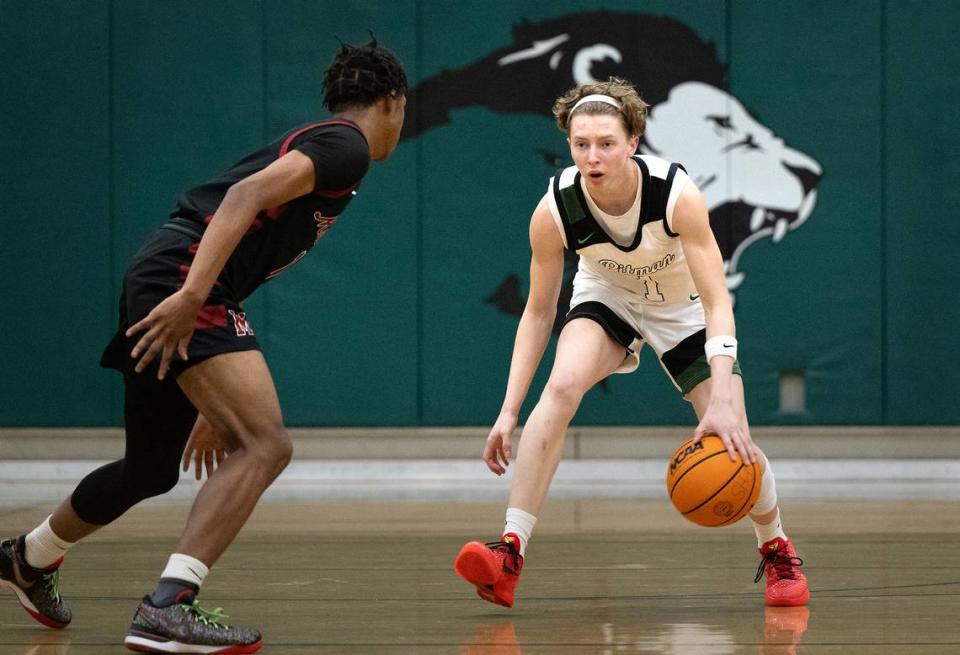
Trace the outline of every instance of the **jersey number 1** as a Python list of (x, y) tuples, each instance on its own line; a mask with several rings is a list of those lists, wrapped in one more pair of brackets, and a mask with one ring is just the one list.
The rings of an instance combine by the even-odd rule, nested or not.
[[(653, 302), (664, 302), (665, 298), (659, 288), (659, 283), (651, 278), (644, 279), (645, 294), (645, 298)], [(653, 294), (651, 296), (651, 282), (654, 290)]]

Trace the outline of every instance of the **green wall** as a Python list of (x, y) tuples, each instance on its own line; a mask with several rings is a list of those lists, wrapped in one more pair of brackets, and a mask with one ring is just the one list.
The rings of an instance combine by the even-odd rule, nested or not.
[[(553, 170), (567, 158), (565, 143), (549, 117), (549, 103), (533, 102), (535, 110), (504, 107), (551, 93), (551, 77), (571, 64), (574, 50), (564, 51), (556, 67), (511, 79), (513, 68), (495, 65), (500, 53), (523, 50), (561, 24), (572, 42), (595, 27), (608, 34), (594, 2), (489, 2), (451, 11), (448, 3), (374, 0), (355, 3), (268, 0), (217, 2), (0, 0), (0, 179), (1, 342), (0, 426), (108, 425), (120, 422), (122, 386), (116, 374), (97, 368), (98, 357), (116, 322), (116, 296), (125, 265), (145, 235), (163, 221), (179, 191), (202, 181), (291, 126), (322, 117), (320, 81), (339, 39), (365, 40), (368, 28), (403, 59), (414, 86), (408, 119), (414, 130), (388, 162), (375, 164), (354, 203), (307, 259), (253, 296), (246, 309), (271, 364), (289, 425), (472, 425), (492, 422), (502, 398), (517, 319), (487, 300), (511, 274), (525, 296), (528, 264), (527, 221)], [(954, 117), (960, 100), (960, 52), (952, 33), (960, 12), (955, 2), (762, 3), (737, 0), (610, 2), (603, 7), (639, 29), (655, 20), (693, 31), (726, 71), (721, 86), (762, 124), (822, 167), (814, 212), (779, 243), (763, 237), (744, 250), (736, 267), (747, 275), (736, 291), (736, 308), (751, 419), (756, 424), (947, 424), (960, 422), (960, 348), (956, 339), (960, 190), (960, 127)], [(693, 417), (647, 350), (638, 371), (590, 392), (576, 420), (580, 424), (692, 424)], [(618, 43), (622, 55), (650, 66), (633, 81), (655, 99), (651, 78), (690, 62), (689, 50), (654, 47), (639, 37)], [(779, 371), (805, 371), (808, 412), (778, 412)], [(734, 181), (748, 174), (732, 156), (723, 168)], [(528, 411), (546, 377), (551, 349), (528, 399)]]

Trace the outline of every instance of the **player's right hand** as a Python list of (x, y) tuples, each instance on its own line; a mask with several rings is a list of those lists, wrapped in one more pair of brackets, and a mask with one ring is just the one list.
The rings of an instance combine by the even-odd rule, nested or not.
[(125, 333), (128, 338), (140, 332), (146, 331), (131, 351), (131, 357), (139, 359), (134, 369), (138, 373), (143, 371), (157, 355), (161, 356), (157, 379), (164, 379), (175, 351), (185, 361), (187, 357), (187, 346), (193, 334), (195, 321), (201, 305), (185, 294), (184, 290), (180, 289), (161, 302), (144, 318), (129, 328)]
[(483, 460), (491, 471), (498, 475), (505, 474), (512, 453), (511, 436), (517, 425), (517, 416), (509, 413), (501, 413), (490, 432), (485, 443), (483, 454)]

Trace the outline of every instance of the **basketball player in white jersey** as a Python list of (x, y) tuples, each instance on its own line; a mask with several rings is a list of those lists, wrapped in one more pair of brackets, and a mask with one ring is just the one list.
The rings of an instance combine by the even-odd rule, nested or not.
[(529, 231), (532, 250), (529, 295), (517, 332), (504, 403), (484, 446), (483, 459), (493, 473), (502, 475), (512, 455), (511, 439), (523, 401), (547, 345), (556, 316), (556, 305), (562, 282), (565, 248), (580, 255), (569, 312), (559, 338), (554, 364), (543, 394), (528, 418), (520, 441), (503, 535), (499, 543), (468, 542), (456, 558), (455, 569), (486, 600), (511, 608), (528, 541), (560, 459), (566, 431), (586, 391), (610, 374), (632, 372), (638, 365), (640, 347), (650, 345), (678, 391), (690, 402), (700, 422), (694, 436), (719, 435), (731, 458), (764, 464), (761, 492), (750, 514), (762, 558), (756, 580), (767, 575), (766, 604), (780, 606), (804, 605), (810, 597), (801, 562), (781, 527), (773, 474), (765, 457), (751, 440), (737, 355), (734, 315), (725, 282), (722, 257), (711, 229), (705, 200), (681, 166), (653, 156), (635, 154), (644, 130), (648, 107), (629, 83), (612, 77), (608, 82), (580, 85), (559, 98), (552, 109), (560, 129), (566, 133), (575, 165), (557, 173), (533, 213)]

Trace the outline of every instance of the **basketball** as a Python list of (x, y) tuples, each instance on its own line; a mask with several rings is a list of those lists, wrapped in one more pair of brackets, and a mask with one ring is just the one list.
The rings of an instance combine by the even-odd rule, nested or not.
[(683, 443), (671, 457), (667, 470), (666, 485), (672, 504), (688, 520), (706, 527), (719, 527), (733, 524), (741, 519), (751, 510), (759, 495), (763, 470), (762, 463), (744, 464), (738, 453), (737, 462), (731, 460), (721, 439), (716, 436), (704, 436), (696, 445), (692, 438)]

